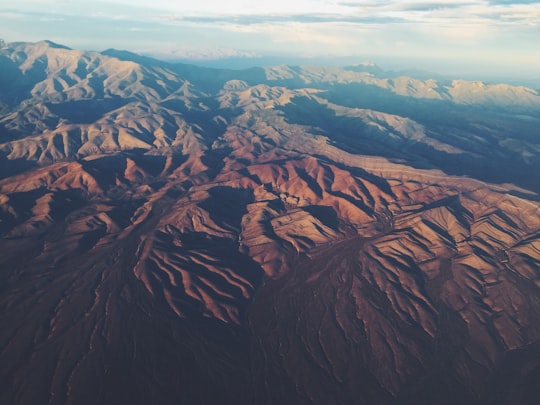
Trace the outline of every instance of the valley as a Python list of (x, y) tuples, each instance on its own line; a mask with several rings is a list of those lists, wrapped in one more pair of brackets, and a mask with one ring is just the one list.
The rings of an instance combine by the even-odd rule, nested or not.
[(535, 90), (501, 84), (385, 76), (385, 72), (366, 65), (338, 68), (280, 66), (233, 71), (164, 63), (123, 51), (84, 52), (47, 42), (7, 44), (0, 52), (0, 320), (0, 402), (23, 404), (94, 403), (305, 404), (534, 404), (540, 397), (540, 181), (540, 96)]

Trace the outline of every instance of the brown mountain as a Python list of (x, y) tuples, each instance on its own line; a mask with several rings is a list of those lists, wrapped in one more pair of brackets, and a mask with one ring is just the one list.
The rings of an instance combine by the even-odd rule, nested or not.
[(279, 67), (241, 71), (225, 71), (162, 63), (125, 52), (89, 53), (45, 42), (9, 44), (0, 51), (0, 317), (0, 403), (206, 404), (534, 404), (540, 399), (540, 210), (538, 195), (540, 96), (533, 90), (505, 85), (389, 77), (360, 68)]

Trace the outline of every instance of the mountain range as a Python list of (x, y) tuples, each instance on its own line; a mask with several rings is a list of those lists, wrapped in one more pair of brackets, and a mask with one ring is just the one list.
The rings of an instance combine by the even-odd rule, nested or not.
[(339, 67), (279, 66), (230, 71), (163, 62), (124, 51), (87, 52), (44, 41), (36, 43), (9, 43), (0, 50), (0, 321), (0, 402), (22, 404), (333, 404), (537, 404), (540, 394), (540, 93), (525, 87), (387, 72), (372, 64)]

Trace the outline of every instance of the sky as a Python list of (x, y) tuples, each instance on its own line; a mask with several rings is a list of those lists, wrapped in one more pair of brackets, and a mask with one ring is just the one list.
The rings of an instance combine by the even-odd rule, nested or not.
[(346, 0), (274, 0), (266, 1), (240, 0), (191, 0), (187, 1), (145, 0), (108, 0), (94, 1), (72, 0), (18, 0), (0, 4), (0, 37), (8, 42), (50, 40), (74, 48), (99, 51), (111, 48), (123, 49), (164, 58), (216, 59), (229, 57), (257, 59), (271, 57), (335, 60), (350, 59), (393, 62), (398, 60), (407, 67), (474, 72), (500, 73), (519, 76), (540, 75), (540, 1), (488, 0), (481, 1), (463, 0), (362, 1)]

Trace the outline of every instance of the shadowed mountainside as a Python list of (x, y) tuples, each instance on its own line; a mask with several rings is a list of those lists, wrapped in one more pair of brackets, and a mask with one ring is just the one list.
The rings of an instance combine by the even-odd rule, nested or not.
[(14, 43), (0, 50), (0, 314), (0, 402), (21, 404), (94, 403), (309, 404), (534, 404), (540, 397), (540, 207), (538, 195), (540, 96), (530, 89), (502, 85), (389, 77), (371, 66), (340, 68), (279, 67), (241, 71), (222, 71), (162, 63), (125, 52), (88, 53), (45, 42), (34, 44)]

